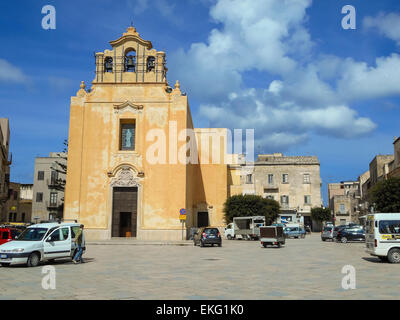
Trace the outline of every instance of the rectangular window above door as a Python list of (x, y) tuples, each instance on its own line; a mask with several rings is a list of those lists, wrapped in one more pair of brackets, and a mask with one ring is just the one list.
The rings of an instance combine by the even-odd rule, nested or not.
[(134, 121), (129, 121), (131, 122), (121, 122), (120, 129), (120, 150), (127, 151), (134, 151), (135, 149), (135, 141), (136, 129), (136, 125)]

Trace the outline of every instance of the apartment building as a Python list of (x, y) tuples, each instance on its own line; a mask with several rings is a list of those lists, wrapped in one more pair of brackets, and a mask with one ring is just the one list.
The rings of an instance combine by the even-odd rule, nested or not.
[(7, 199), (4, 205), (4, 210), (1, 220), (2, 223), (13, 222), (31, 223), (32, 201), (32, 194), (33, 184), (22, 184), (10, 182), (9, 186)]
[(299, 223), (311, 226), (314, 231), (320, 231), (321, 225), (311, 219), (311, 208), (322, 206), (320, 168), (320, 164), (317, 156), (285, 156), (281, 153), (258, 155), (257, 161), (252, 164), (247, 163), (248, 172), (241, 170), (246, 173), (242, 175), (241, 185), (243, 186), (243, 194), (255, 194), (278, 201), (281, 206), (281, 213), (278, 219), (279, 222), (283, 221), (295, 223)]
[(360, 185), (359, 181), (343, 181), (339, 183), (332, 183), (328, 184), (328, 189), (329, 207), (336, 225), (343, 225), (351, 223), (359, 223), (360, 205), (359, 207), (361, 196)]
[(64, 192), (63, 188), (60, 188), (60, 182), (65, 180), (65, 174), (59, 172), (60, 167), (56, 162), (66, 164), (66, 154), (53, 152), (47, 157), (37, 157), (35, 161), (32, 208), (32, 218), (33, 222), (48, 221), (54, 220), (63, 216), (63, 210)]

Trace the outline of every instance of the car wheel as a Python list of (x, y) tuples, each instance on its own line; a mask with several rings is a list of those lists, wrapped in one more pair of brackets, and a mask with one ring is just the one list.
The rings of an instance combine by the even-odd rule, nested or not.
[(27, 263), (28, 267), (34, 267), (38, 266), (38, 265), (40, 261), (40, 257), (38, 253), (32, 253), (29, 257)]
[(1, 263), (2, 268), (3, 267), (7, 267), (10, 266), (10, 263)]
[(263, 247), (266, 248), (267, 248), (268, 244), (267, 246), (267, 243), (263, 243)]
[(326, 239), (325, 238), (321, 238), (322, 241), (326, 241)]
[(342, 243), (347, 243), (348, 241), (346, 237), (342, 237), (341, 240)]
[(400, 249), (394, 248), (396, 249), (391, 249), (388, 254), (388, 261), (391, 263), (400, 263)]
[(227, 238), (228, 240), (232, 240), (232, 236), (229, 234), (228, 233)]

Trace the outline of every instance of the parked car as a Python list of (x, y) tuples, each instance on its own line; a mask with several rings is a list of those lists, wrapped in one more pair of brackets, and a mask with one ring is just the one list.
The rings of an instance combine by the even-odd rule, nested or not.
[(338, 232), (336, 238), (337, 242), (347, 243), (349, 241), (365, 241), (365, 233), (364, 229), (357, 227), (355, 228), (345, 228), (339, 231)]
[(21, 232), (17, 229), (15, 228), (3, 227), (5, 228), (0, 228), (0, 245), (4, 244), (11, 241), (15, 239), (15, 237), (19, 235), (20, 233)]
[(333, 241), (333, 238), (334, 226), (325, 226), (322, 231), (321, 236), (321, 240), (324, 241), (329, 240)]
[(306, 234), (306, 233), (305, 229), (299, 226), (297, 227), (287, 227), (284, 229), (284, 233), (286, 238), (305, 238)]
[[(80, 224), (74, 223), (48, 223), (46, 224), (37, 224), (27, 228), (14, 240), (0, 246), (0, 262), (2, 266), (7, 266), (17, 264), (26, 264), (30, 267), (35, 267), (42, 261), (51, 261), (60, 258), (72, 258), (76, 252), (77, 248), (74, 241), (75, 235), (79, 229)], [(85, 250), (85, 241), (83, 235), (83, 250)]]
[(210, 246), (218, 245), (220, 248), (222, 245), (222, 240), (220, 232), (219, 232), (218, 228), (214, 227), (203, 227), (199, 229), (199, 230), (194, 236), (194, 246), (200, 245), (200, 247), (204, 247), (206, 245), (212, 245)]
[(335, 226), (333, 232), (333, 240), (336, 241), (337, 236), (338, 232), (347, 228), (351, 228), (350, 227), (349, 225), (338, 225), (340, 226)]

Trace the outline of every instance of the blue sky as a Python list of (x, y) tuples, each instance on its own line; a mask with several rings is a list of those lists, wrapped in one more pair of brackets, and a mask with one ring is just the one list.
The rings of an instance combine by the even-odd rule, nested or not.
[[(109, 48), (108, 41), (118, 39), (132, 21), (143, 38), (152, 41), (154, 48), (167, 52), (168, 80), (172, 86), (178, 78), (183, 91), (188, 93), (195, 125), (201, 127), (255, 128), (257, 152), (283, 152), (290, 155), (317, 155), (321, 162), (321, 177), (324, 183), (322, 191), (326, 202), (326, 183), (354, 179), (368, 169), (368, 164), (376, 154), (389, 154), (393, 152), (392, 138), (400, 135), (399, 117), (400, 113), (400, 3), (396, 0), (367, 1), (359, 0), (185, 0), (127, 0), (37, 1), (1, 1), (0, 6), (0, 39), (3, 47), (0, 53), (0, 117), (9, 117), (11, 126), (12, 181), (32, 184), (35, 157), (62, 150), (64, 140), (68, 135), (70, 97), (76, 93), (83, 79), (89, 86), (94, 77), (94, 52)], [(356, 8), (357, 30), (345, 30), (341, 28), (342, 6), (350, 4)], [(48, 3), (56, 7), (56, 30), (43, 30), (41, 8)]]

